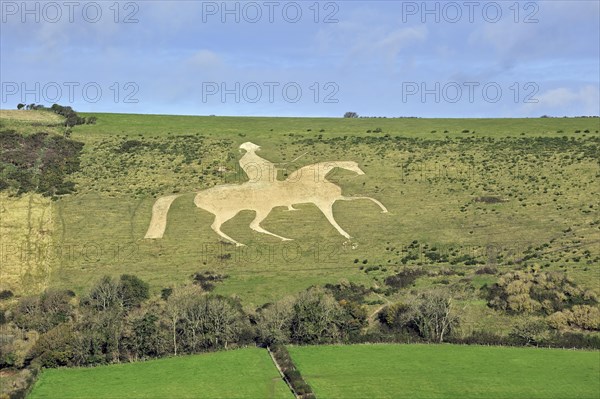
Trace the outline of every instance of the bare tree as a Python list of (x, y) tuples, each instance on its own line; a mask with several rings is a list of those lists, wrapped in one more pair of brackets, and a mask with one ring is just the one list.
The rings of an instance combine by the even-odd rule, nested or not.
[(241, 313), (232, 303), (229, 299), (219, 296), (197, 296), (192, 299), (183, 312), (180, 324), (186, 348), (193, 353), (208, 348), (227, 347), (229, 342), (235, 340), (241, 331), (242, 323)]
[(338, 324), (342, 317), (343, 311), (338, 303), (332, 295), (318, 288), (313, 288), (306, 291), (302, 292), (297, 296), (293, 306), (293, 314), (290, 327), (292, 340), (301, 343), (309, 343), (332, 342), (337, 340), (341, 334)]
[(444, 338), (452, 329), (458, 325), (459, 319), (454, 310), (452, 296), (448, 290), (440, 288), (436, 288), (425, 292), (420, 295), (413, 305), (413, 320), (418, 327), (420, 334), (427, 339), (442, 342)]
[(227, 348), (228, 343), (237, 339), (241, 330), (242, 324), (241, 313), (232, 303), (229, 299), (218, 296), (206, 296), (201, 299), (200, 306), (205, 309), (206, 315), (206, 323), (203, 327), (204, 345), (215, 347), (223, 347)]
[(109, 276), (104, 276), (92, 289), (85, 301), (89, 305), (98, 309), (104, 311), (112, 307), (122, 306), (122, 303), (118, 283)]
[(290, 326), (294, 301), (294, 297), (287, 297), (260, 310), (257, 316), (258, 333), (261, 340), (264, 344), (269, 345), (277, 343), (287, 343), (290, 339)]
[(194, 298), (200, 296), (202, 292), (201, 288), (196, 285), (184, 285), (186, 286), (175, 287), (172, 292), (167, 301), (165, 311), (170, 324), (174, 356), (176, 356), (178, 352), (177, 337), (177, 326), (184, 317), (186, 311), (190, 308)]

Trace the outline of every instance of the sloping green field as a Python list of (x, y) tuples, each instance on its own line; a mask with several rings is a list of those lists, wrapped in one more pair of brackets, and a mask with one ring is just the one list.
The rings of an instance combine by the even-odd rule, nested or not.
[[(484, 283), (473, 271), (482, 264), (494, 264), (502, 272), (520, 266), (567, 271), (571, 278), (600, 294), (600, 267), (598, 201), (600, 194), (597, 184), (600, 121), (596, 118), (488, 119), (418, 119), (266, 118), (97, 114), (97, 125), (75, 126), (70, 137), (85, 143), (79, 172), (72, 176), (78, 192), (51, 203), (49, 228), (41, 226), (34, 208), (27, 213), (31, 219), (22, 227), (44, 231), (44, 242), (18, 241), (32, 233), (11, 222), (13, 198), (3, 198), (2, 236), (6, 238), (2, 256), (4, 281), (11, 282), (6, 288), (25, 294), (47, 286), (70, 289), (82, 293), (103, 275), (134, 274), (149, 282), (155, 293), (168, 286), (189, 280), (193, 272), (212, 271), (228, 276), (214, 292), (239, 296), (246, 307), (253, 308), (314, 285), (347, 280), (370, 286), (382, 286), (382, 280), (406, 265), (421, 265), (433, 271), (448, 266), (472, 280), (476, 289)], [(242, 184), (247, 179), (237, 165), (240, 156), (239, 145), (249, 140), (261, 146), (260, 156), (277, 164), (281, 180), (299, 167), (322, 161), (355, 160), (366, 174), (360, 176), (336, 168), (327, 178), (341, 187), (344, 195), (375, 197), (391, 211), (383, 215), (374, 203), (366, 201), (338, 201), (333, 209), (336, 220), (353, 238), (349, 241), (340, 235), (313, 204), (301, 204), (295, 213), (277, 207), (261, 225), (266, 229), (294, 240), (287, 243), (249, 229), (254, 213), (245, 210), (223, 225), (223, 231), (248, 246), (239, 248), (223, 243), (210, 227), (214, 216), (193, 204), (194, 193), (218, 184)], [(172, 204), (164, 239), (144, 240), (155, 198), (177, 192), (185, 194)], [(27, 132), (47, 129), (3, 116), (0, 122), (3, 128)], [(435, 278), (422, 278), (421, 287), (439, 283)], [(483, 308), (472, 301), (476, 309), (474, 322), (480, 319)], [(500, 202), (486, 203), (477, 199), (492, 196)], [(462, 277), (457, 275), (448, 278), (452, 284)]]
[(466, 398), (532, 399), (537, 398), (598, 398), (600, 394), (600, 352), (593, 352), (541, 349), (442, 345), (355, 345), (351, 346), (324, 346), (290, 347), (289, 352), (306, 380), (313, 388), (318, 398), (326, 399), (331, 398)]
[(87, 368), (65, 369), (50, 369), (43, 372), (29, 397), (32, 399), (43, 398), (69, 399), (82, 398), (96, 399), (105, 398), (284, 398), (294, 398), (279, 374), (266, 351), (256, 348), (238, 350), (155, 360), (145, 362)]

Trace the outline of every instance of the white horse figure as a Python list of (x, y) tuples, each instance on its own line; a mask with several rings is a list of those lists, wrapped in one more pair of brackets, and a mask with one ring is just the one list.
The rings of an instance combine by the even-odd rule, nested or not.
[[(365, 174), (354, 161), (334, 161), (317, 163), (303, 167), (294, 172), (284, 181), (273, 179), (261, 179), (240, 184), (229, 184), (217, 186), (198, 192), (194, 200), (196, 206), (216, 215), (211, 227), (220, 237), (239, 246), (243, 245), (220, 230), (222, 225), (243, 210), (254, 210), (256, 214), (249, 227), (255, 231), (273, 236), (285, 241), (291, 240), (266, 230), (259, 225), (269, 214), (273, 208), (283, 206), (294, 211), (293, 204), (312, 203), (319, 208), (333, 227), (343, 236), (350, 240), (350, 235), (340, 227), (334, 218), (332, 207), (337, 200), (370, 200), (379, 206), (384, 214), (388, 212), (385, 206), (377, 200), (369, 197), (351, 197), (343, 196), (341, 188), (326, 179), (326, 175), (334, 168), (342, 168), (361, 175)], [(182, 194), (178, 194), (158, 198), (153, 207), (151, 222), (145, 238), (162, 238), (166, 227), (168, 210), (173, 201)]]

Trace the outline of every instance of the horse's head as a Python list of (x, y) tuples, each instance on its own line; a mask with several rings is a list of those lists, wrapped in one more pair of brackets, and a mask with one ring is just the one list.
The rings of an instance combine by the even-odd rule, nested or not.
[(246, 142), (242, 144), (241, 144), (239, 148), (239, 149), (244, 150), (248, 152), (254, 152), (260, 149), (261, 147), (251, 142)]
[(358, 163), (353, 161), (350, 161), (350, 162), (352, 165), (350, 170), (351, 170), (358, 174), (359, 175), (364, 175), (365, 173), (358, 165)]
[(335, 162), (327, 162), (323, 164), (324, 169), (326, 174), (327, 173), (334, 168), (338, 167), (355, 173), (358, 175), (365, 175), (364, 171), (359, 167), (357, 162), (351, 161), (337, 161)]
[(343, 161), (345, 162), (340, 162), (337, 166), (344, 169), (354, 172), (358, 175), (363, 175), (365, 174), (363, 170), (359, 167), (357, 162), (351, 161)]

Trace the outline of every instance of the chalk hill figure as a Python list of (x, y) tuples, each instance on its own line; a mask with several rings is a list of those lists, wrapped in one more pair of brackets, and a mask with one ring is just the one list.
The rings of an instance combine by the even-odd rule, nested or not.
[[(249, 227), (255, 231), (273, 236), (285, 241), (290, 239), (266, 230), (260, 224), (275, 207), (284, 206), (294, 211), (293, 204), (312, 203), (319, 208), (333, 227), (343, 236), (350, 239), (350, 235), (340, 227), (334, 218), (332, 207), (337, 200), (370, 200), (379, 206), (383, 213), (388, 213), (387, 207), (374, 198), (361, 196), (343, 197), (341, 188), (326, 179), (327, 174), (336, 167), (351, 171), (359, 175), (364, 174), (356, 162), (348, 161), (321, 162), (305, 166), (290, 174), (287, 179), (282, 181), (276, 179), (276, 170), (275, 165), (255, 154), (260, 147), (248, 141), (239, 147), (246, 152), (240, 160), (240, 166), (251, 180), (240, 184), (228, 184), (217, 186), (198, 192), (194, 200), (196, 206), (216, 215), (211, 227), (220, 237), (239, 246), (243, 245), (220, 230), (222, 225), (243, 210), (255, 210), (255, 217)], [(159, 197), (152, 208), (152, 218), (145, 239), (162, 239), (166, 228), (168, 211), (173, 201), (182, 194)]]

